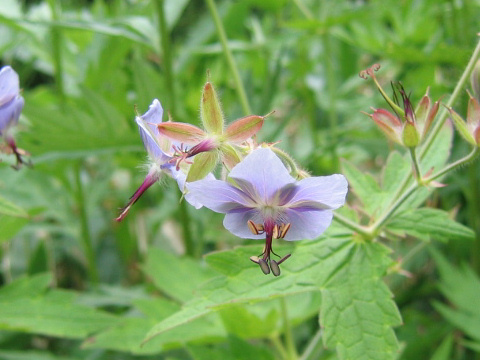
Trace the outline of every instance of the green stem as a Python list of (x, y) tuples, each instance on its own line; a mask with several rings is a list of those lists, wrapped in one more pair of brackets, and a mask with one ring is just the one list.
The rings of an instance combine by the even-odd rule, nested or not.
[(412, 148), (409, 148), (410, 153), (415, 172), (414, 176), (417, 181), (417, 183), (421, 183), (422, 181), (422, 176), (419, 163), (417, 158), (416, 153), (415, 147), (410, 147)]
[(311, 12), (301, 1), (302, 0), (293, 0), (293, 2), (297, 7), (299, 10), (303, 15), (303, 16), (309, 20), (313, 20), (314, 18), (313, 14)]
[(228, 64), (233, 75), (233, 77), (236, 87), (242, 106), (245, 115), (248, 115), (252, 113), (251, 108), (248, 101), (243, 83), (240, 76), (238, 69), (228, 44), (226, 33), (218, 13), (214, 0), (205, 0), (208, 6), (214, 21), (223, 50), (225, 56)]
[(81, 177), (82, 166), (81, 161), (77, 161), (75, 168), (75, 175), (77, 202), (79, 209), (80, 217), (81, 235), (81, 239), (83, 243), (84, 248), (88, 266), (88, 270), (90, 277), (91, 281), (95, 284), (97, 284), (99, 279), (98, 276), (98, 272), (96, 266), (96, 260), (95, 253), (89, 229), (88, 219), (84, 193)]
[(378, 233), (381, 228), (385, 223), (396, 211), (411, 194), (417, 189), (419, 185), (415, 183), (406, 190), (392, 205), (389, 210), (384, 213), (370, 228), (371, 229), (370, 233), (374, 235), (378, 234)]
[(282, 359), (288, 360), (289, 357), (287, 352), (285, 348), (277, 335), (270, 337), (270, 340)]
[[(56, 88), (60, 102), (60, 105), (63, 109), (66, 101), (64, 85), (63, 73), (62, 50), (62, 38), (60, 30), (56, 25), (51, 25), (52, 49), (53, 62), (55, 77)], [(60, 2), (53, 0), (48, 0), (49, 5), (51, 9), (53, 21), (58, 21), (61, 11), (60, 6)]]
[(479, 147), (474, 147), (472, 151), (466, 156), (450, 164), (443, 169), (424, 180), (424, 182), (428, 184), (428, 182), (432, 181), (461, 166), (473, 160), (480, 152), (480, 151)]
[[(431, 131), (420, 151), (419, 157), (422, 159), (428, 151), (434, 140), (447, 118), (448, 114), (447, 108), (452, 106), (460, 94), (460, 93), (469, 77), (480, 55), (480, 41), (479, 41), (465, 69), (445, 107), (442, 108), (442, 112)], [(399, 189), (393, 199), (402, 198), (405, 192), (405, 191), (410, 192), (411, 188), (406, 189), (407, 186), (410, 180), (410, 174), (406, 174), (406, 175), (401, 182)], [(373, 229), (377, 230), (379, 225), (384, 223), (388, 218), (396, 209), (393, 209), (399, 201), (396, 201), (391, 203), (389, 210), (374, 224)], [(380, 90), (379, 84), (374, 77), (375, 82)], [(387, 94), (381, 94), (385, 97)], [(434, 180), (431, 177), (430, 180)], [(442, 174), (438, 176), (444, 175)]]
[(310, 341), (307, 347), (301, 356), (299, 360), (308, 360), (313, 359), (313, 356), (315, 356), (319, 348), (323, 346), (321, 342), (322, 335), (322, 331), (323, 330), (319, 329), (314, 336)]
[(298, 359), (298, 355), (293, 337), (291, 325), (288, 315), (287, 306), (286, 301), (284, 297), (280, 298), (281, 309), (284, 325), (285, 339), (286, 347), (288, 355), (288, 359), (293, 360)]
[(421, 159), (429, 149), (438, 133), (442, 127), (448, 116), (448, 108), (452, 107), (455, 102), (463, 89), (471, 74), (474, 68), (477, 61), (480, 57), (480, 41), (479, 41), (463, 73), (445, 107), (442, 108), (442, 112), (440, 116), (434, 125), (423, 146), (420, 155)]
[(174, 119), (176, 114), (176, 104), (175, 87), (173, 70), (172, 63), (172, 54), (171, 49), (170, 36), (168, 31), (164, 8), (164, 0), (156, 0), (154, 3), (157, 14), (157, 18), (159, 29), (160, 47), (163, 53), (164, 68), (165, 74), (165, 88), (167, 89), (167, 93), (169, 97), (170, 111)]
[(335, 211), (333, 220), (346, 227), (361, 235), (365, 238), (367, 239), (371, 239), (372, 237), (372, 233), (360, 225), (341, 215), (337, 212), (336, 213)]

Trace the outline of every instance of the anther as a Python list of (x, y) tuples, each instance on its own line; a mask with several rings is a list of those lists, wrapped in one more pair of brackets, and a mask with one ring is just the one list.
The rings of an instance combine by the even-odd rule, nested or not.
[(259, 224), (255, 224), (252, 220), (248, 220), (247, 223), (247, 225), (252, 234), (257, 235), (261, 234), (264, 232), (264, 228), (263, 225)]
[(272, 231), (272, 238), (276, 239), (280, 238), (278, 237), (279, 235), (279, 226), (275, 224)]
[(267, 263), (264, 259), (259, 259), (258, 262), (259, 265), (264, 274), (267, 275), (270, 273), (270, 269)]
[(270, 267), (274, 276), (279, 276), (281, 272), (277, 262), (275, 260), (271, 260), (270, 263)]
[(281, 238), (283, 239), (285, 237), (291, 226), (291, 223), (286, 223), (288, 224), (281, 224), (280, 228), (279, 229), (278, 237), (279, 239)]

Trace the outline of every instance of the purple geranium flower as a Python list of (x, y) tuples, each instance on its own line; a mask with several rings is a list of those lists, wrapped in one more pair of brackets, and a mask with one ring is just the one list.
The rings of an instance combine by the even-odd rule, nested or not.
[(24, 99), (20, 94), (19, 79), (18, 74), (9, 66), (5, 66), (0, 69), (0, 136), (4, 137), (6, 142), (17, 158), (17, 163), (19, 164), (23, 162), (20, 154), (21, 150), (17, 148), (14, 138), (8, 132), (9, 129), (17, 124), (24, 105)]
[[(135, 118), (145, 148), (148, 154), (150, 161), (150, 167), (145, 179), (141, 185), (132, 196), (127, 204), (122, 210), (116, 221), (122, 221), (125, 217), (133, 204), (139, 199), (142, 194), (165, 174), (175, 179), (179, 187), (183, 192), (186, 176), (181, 169), (176, 168), (174, 157), (169, 154), (174, 152), (176, 147), (165, 137), (159, 133), (157, 125), (162, 122), (163, 112), (163, 108), (158, 100), (154, 99), (147, 112), (143, 115)], [(187, 201), (197, 208), (202, 206), (195, 202), (188, 193), (185, 197)]]
[(270, 259), (270, 254), (274, 253), (272, 249), (272, 238), (282, 238), (289, 241), (316, 238), (325, 231), (332, 221), (333, 214), (332, 210), (340, 207), (344, 204), (348, 186), (347, 182), (343, 175), (338, 174), (324, 177), (310, 177), (297, 181), (290, 174), (282, 162), (270, 148), (260, 148), (255, 150), (231, 170), (226, 181), (204, 179), (187, 184), (188, 191), (202, 205), (214, 211), (225, 214), (224, 227), (238, 237), (255, 239), (266, 238), (266, 243), (261, 259), (252, 256), (251, 260), (259, 264), (263, 272), (267, 275), (271, 270), (276, 277), (280, 274), (279, 264), (286, 260), (290, 254), (277, 261)]

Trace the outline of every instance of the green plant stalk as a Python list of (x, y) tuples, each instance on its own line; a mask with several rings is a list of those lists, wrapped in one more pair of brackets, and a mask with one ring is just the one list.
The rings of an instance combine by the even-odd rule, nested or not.
[(80, 215), (81, 239), (83, 243), (85, 254), (87, 261), (87, 267), (90, 278), (93, 284), (97, 284), (99, 279), (96, 264), (96, 259), (95, 252), (93, 246), (88, 224), (88, 220), (83, 187), (81, 179), (82, 164), (80, 159), (76, 164), (74, 170), (75, 174), (76, 190), (76, 194), (78, 209)]
[(384, 215), (377, 220), (370, 228), (370, 233), (374, 235), (378, 234), (379, 230), (385, 223), (398, 209), (409, 196), (417, 189), (424, 184), (428, 184), (432, 181), (444, 175), (469, 162), (473, 160), (480, 151), (479, 151), (478, 147), (475, 147), (470, 154), (458, 160), (453, 163), (448, 165), (444, 168), (438, 172), (434, 174), (429, 177), (422, 179), (421, 183), (416, 183), (409, 187), (395, 202)]
[[(173, 117), (176, 118), (176, 101), (174, 75), (173, 71), (171, 46), (170, 39), (170, 35), (168, 31), (164, 8), (164, 0), (156, 0), (154, 3), (157, 14), (157, 18), (158, 22), (160, 39), (161, 41), (160, 47), (163, 53), (164, 68), (165, 74), (165, 87), (169, 96), (170, 111)], [(185, 249), (185, 253), (190, 256), (195, 256), (195, 245), (192, 237), (191, 224), (190, 218), (187, 207), (186, 202), (182, 200), (179, 206), (179, 211), (182, 219), (181, 224), (183, 232), (183, 236)]]
[(285, 342), (289, 360), (294, 360), (298, 359), (298, 355), (293, 337), (293, 335), (290, 321), (288, 317), (287, 305), (284, 296), (280, 300), (282, 316), (284, 324)]
[(475, 146), (471, 152), (466, 156), (450, 164), (443, 169), (432, 175), (423, 181), (427, 183), (436, 179), (440, 177), (473, 160), (480, 152), (479, 147)]
[(281, 358), (285, 360), (288, 360), (288, 354), (283, 344), (280, 340), (278, 335), (274, 335), (269, 338), (276, 351), (277, 351)]
[[(54, 24), (50, 25), (51, 29), (51, 36), (52, 40), (51, 44), (52, 48), (53, 63), (55, 76), (55, 82), (61, 108), (63, 109), (66, 102), (63, 74), (62, 49), (62, 36), (59, 28), (58, 28)], [(52, 13), (52, 18), (54, 22), (59, 19), (59, 15), (60, 9), (59, 10), (60, 2), (53, 0), (48, 0), (49, 5)]]
[(227, 38), (226, 33), (220, 18), (214, 0), (206, 0), (207, 5), (210, 11), (215, 24), (222, 47), (225, 56), (228, 64), (233, 75), (234, 80), (243, 111), (247, 115), (252, 114), (251, 108), (246, 95), (245, 89), (236, 64), (231, 51), (229, 47)]
[(313, 14), (311, 12), (301, 1), (302, 0), (292, 0), (299, 10), (303, 15), (303, 16), (309, 20), (313, 20), (314, 18)]
[[(476, 62), (480, 56), (480, 41), (479, 41), (468, 63), (451, 96), (435, 124), (420, 151), (419, 157), (422, 159), (428, 151), (435, 138), (438, 134), (440, 130), (447, 118), (448, 114), (447, 108), (452, 106), (455, 102), (460, 94), (460, 93), (474, 68)], [(394, 199), (400, 198), (405, 191), (410, 180), (410, 175), (408, 172), (402, 181), (398, 191), (393, 198)], [(377, 220), (376, 224), (383, 222), (384, 215), (381, 219)], [(390, 208), (394, 206), (396, 202), (392, 202)]]
[(320, 328), (309, 342), (306, 349), (304, 351), (299, 359), (300, 360), (313, 360), (313, 356), (317, 353), (318, 349), (318, 348), (323, 347), (323, 345), (321, 341), (322, 334), (322, 330)]
[(415, 174), (414, 175), (415, 179), (418, 181), (416, 182), (421, 184), (422, 180), (422, 174), (420, 168), (420, 163), (419, 165), (418, 159), (416, 155), (416, 151), (415, 147), (414, 147), (409, 148), (409, 149)]
[(480, 41), (479, 41), (465, 69), (454, 90), (445, 107), (443, 107), (442, 112), (439, 118), (435, 123), (428, 136), (420, 153), (420, 158), (422, 158), (429, 149), (435, 138), (438, 134), (448, 116), (448, 112), (447, 109), (453, 106), (458, 97), (465, 86), (465, 83), (468, 81), (477, 61), (480, 57)]
[(341, 215), (337, 212), (334, 212), (334, 215), (333, 220), (334, 220), (340, 224), (361, 235), (365, 238), (371, 240), (372, 236), (371, 232), (362, 226)]

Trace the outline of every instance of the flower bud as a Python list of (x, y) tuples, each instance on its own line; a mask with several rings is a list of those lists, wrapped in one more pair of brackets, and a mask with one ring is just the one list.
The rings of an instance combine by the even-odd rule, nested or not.
[(403, 129), (402, 135), (402, 139), (403, 145), (409, 148), (411, 148), (415, 147), (419, 144), (420, 138), (419, 134), (416, 128), (416, 126), (414, 122), (405, 122)]

